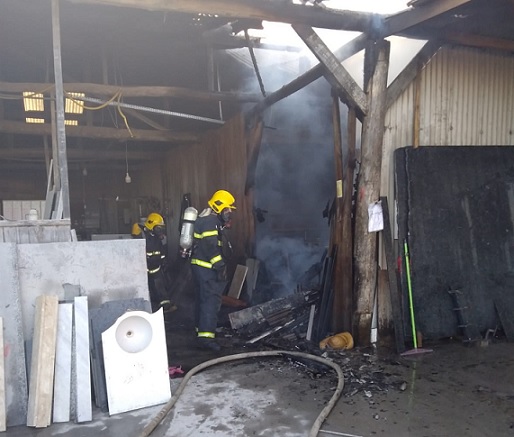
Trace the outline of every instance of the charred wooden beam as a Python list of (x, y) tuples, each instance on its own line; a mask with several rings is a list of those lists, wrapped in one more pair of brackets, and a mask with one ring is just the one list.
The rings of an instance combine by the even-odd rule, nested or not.
[(318, 28), (365, 32), (370, 32), (375, 26), (381, 22), (381, 17), (373, 13), (357, 12), (344, 10), (340, 11), (332, 9), (307, 5), (295, 4), (291, 1), (281, 0), (170, 0), (67, 0), (73, 3), (90, 4), (125, 7), (156, 11), (212, 15), (237, 19), (245, 19), (262, 20), (295, 24), (305, 24)]
[(441, 37), (448, 43), (484, 49), (490, 49), (510, 52), (514, 52), (514, 41), (504, 39), (487, 37), (465, 33), (449, 32), (451, 33), (446, 33)]
[(416, 25), (470, 2), (472, 0), (441, 0), (428, 2), (426, 4), (391, 15), (385, 18), (383, 22), (384, 26), (380, 35), (384, 37), (399, 33)]
[[(107, 85), (91, 83), (63, 83), (65, 92), (80, 92), (92, 95), (106, 97), (111, 97), (121, 92), (123, 97), (138, 97), (173, 98), (178, 99), (193, 100), (201, 102), (219, 102), (217, 101), (242, 103), (249, 102), (257, 102), (261, 99), (260, 95), (251, 93), (221, 92), (195, 90), (177, 87), (157, 86), (125, 86)], [(21, 93), (25, 91), (29, 91), (48, 95), (53, 89), (54, 84), (50, 83), (22, 83), (0, 82), (0, 92), (9, 93)]]
[(315, 32), (312, 28), (302, 25), (293, 25), (292, 27), (323, 66), (325, 70), (325, 76), (331, 85), (338, 90), (344, 103), (355, 109), (361, 119), (367, 112), (367, 97), (356, 82), (341, 64), (337, 58)]
[[(76, 137), (117, 140), (160, 142), (169, 142), (170, 144), (198, 142), (198, 138), (195, 134), (163, 131), (132, 129), (132, 137), (129, 130), (103, 127), (79, 126), (66, 126), (66, 136), (72, 137)], [(32, 124), (20, 122), (2, 120), (0, 123), (0, 133), (8, 133), (30, 135), (51, 135), (51, 124)]]
[(387, 90), (386, 107), (389, 108), (398, 98), (414, 79), (419, 72), (428, 62), (441, 46), (440, 41), (434, 40), (426, 43), (423, 47), (395, 79), (389, 86)]
[(233, 329), (250, 332), (257, 330), (265, 326), (269, 326), (268, 318), (272, 318), (289, 314), (290, 311), (309, 304), (309, 300), (314, 292), (310, 291), (298, 292), (286, 297), (276, 299), (235, 312), (229, 314), (230, 325)]
[[(256, 115), (262, 112), (279, 101), (293, 94), (316, 80), (322, 76), (324, 72), (324, 66), (320, 63), (284, 86), (278, 90), (270, 94), (249, 110), (246, 115), (247, 119), (251, 119)], [(349, 42), (334, 52), (334, 54), (341, 62), (359, 52), (365, 48), (369, 38), (366, 34), (362, 34)]]

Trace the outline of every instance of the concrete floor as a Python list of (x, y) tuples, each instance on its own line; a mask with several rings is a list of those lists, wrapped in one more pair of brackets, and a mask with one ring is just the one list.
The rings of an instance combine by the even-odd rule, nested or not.
[[(342, 367), (345, 377), (345, 388), (335, 407), (321, 427), (320, 436), (357, 436), (432, 437), (439, 436), (493, 437), (514, 435), (514, 344), (496, 340), (485, 347), (467, 347), (457, 341), (430, 345), (434, 352), (404, 358), (390, 353), (369, 348), (341, 352), (331, 351), (326, 355)], [(150, 437), (223, 436), (237, 437), (258, 436), (297, 437), (308, 436), (313, 422), (332, 396), (337, 383), (334, 370), (307, 361), (274, 357), (229, 362), (210, 367), (191, 378), (174, 407), (152, 433)], [(54, 424), (47, 428), (35, 429), (22, 426), (9, 428), (4, 435), (8, 437), (35, 436), (41, 437), (60, 436), (87, 437), (97, 436), (116, 437), (138, 437), (163, 406), (156, 406), (112, 416), (95, 409), (93, 422), (82, 424)], [(177, 324), (168, 333), (169, 365), (181, 365), (186, 372), (198, 364), (218, 356), (263, 349), (263, 345), (248, 350), (235, 338), (222, 338), (224, 349), (217, 355), (193, 348), (191, 331)], [(183, 378), (171, 379), (172, 393), (176, 392)], [(290, 350), (297, 350), (293, 344)]]

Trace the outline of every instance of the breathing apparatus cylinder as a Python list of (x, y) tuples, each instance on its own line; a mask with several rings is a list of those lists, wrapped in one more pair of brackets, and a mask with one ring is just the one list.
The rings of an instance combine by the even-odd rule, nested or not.
[(179, 242), (180, 248), (180, 253), (181, 257), (186, 258), (190, 257), (192, 249), (194, 238), (194, 224), (196, 220), (198, 215), (198, 211), (193, 207), (188, 207), (184, 210), (182, 226), (181, 229)]

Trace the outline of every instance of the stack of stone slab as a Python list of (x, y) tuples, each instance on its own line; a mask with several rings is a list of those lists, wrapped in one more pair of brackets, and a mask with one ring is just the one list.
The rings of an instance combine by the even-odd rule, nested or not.
[(49, 426), (52, 422), (52, 409), (54, 422), (68, 422), (72, 414), (76, 423), (91, 421), (92, 416), (89, 349), (88, 305), (86, 296), (75, 297), (73, 304), (67, 303), (59, 304), (56, 295), (41, 295), (36, 300), (33, 344), (32, 349), (28, 398), (27, 426), (40, 428)]
[[(69, 420), (82, 421), (91, 420), (91, 404), (89, 308), (96, 308), (109, 301), (124, 299), (149, 299), (146, 270), (145, 244), (143, 240), (121, 240), (117, 241), (44, 243), (38, 244), (0, 243), (0, 277), (2, 281), (2, 292), (0, 296), (0, 321), (3, 325), (1, 340), (4, 344), (3, 364), (0, 359), (0, 428), (27, 424), (36, 427), (48, 426), (50, 420), (48, 415), (54, 412), (53, 421), (58, 422)], [(49, 373), (55, 369), (58, 381)], [(32, 353), (26, 353), (25, 344)], [(27, 373), (31, 379), (29, 388)]]

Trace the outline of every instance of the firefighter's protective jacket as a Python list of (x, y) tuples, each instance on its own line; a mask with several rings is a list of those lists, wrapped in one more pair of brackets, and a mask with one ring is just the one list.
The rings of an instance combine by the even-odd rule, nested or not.
[(161, 269), (165, 262), (165, 254), (163, 251), (163, 245), (161, 239), (157, 236), (145, 230), (146, 246), (147, 270), (150, 275), (155, 273)]
[(217, 216), (214, 212), (205, 216), (202, 214), (196, 219), (194, 227), (194, 248), (191, 263), (210, 269), (219, 270), (225, 266), (225, 262), (222, 255), (222, 234), (221, 225)]

